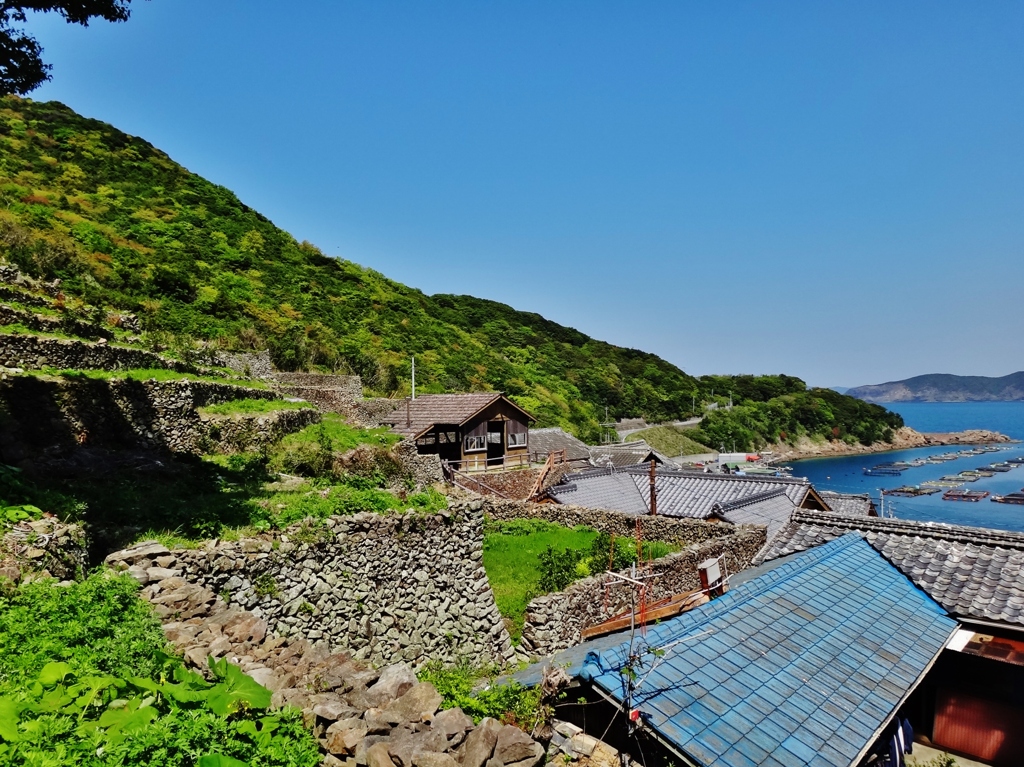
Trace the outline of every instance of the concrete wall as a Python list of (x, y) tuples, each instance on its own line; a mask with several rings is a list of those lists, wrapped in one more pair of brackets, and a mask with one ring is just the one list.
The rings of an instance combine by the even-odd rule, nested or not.
[[(365, 513), (302, 524), (274, 536), (230, 542), (210, 542), (204, 549), (174, 551), (175, 566), (186, 581), (209, 589), (265, 621), (271, 631), (350, 650), (355, 657), (379, 664), (405, 661), (417, 666), (431, 659), (453, 662), (466, 658), (475, 663), (507, 662), (516, 657), (482, 565), (482, 514), (480, 501), (458, 502), (449, 510), (432, 516), (411, 512), (389, 515)], [(133, 566), (131, 574), (148, 583), (155, 562)], [(118, 552), (107, 558), (110, 563), (133, 561), (134, 557)]]

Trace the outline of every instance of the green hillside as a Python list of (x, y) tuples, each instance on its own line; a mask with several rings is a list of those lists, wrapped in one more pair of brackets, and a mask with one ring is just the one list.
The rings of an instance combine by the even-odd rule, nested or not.
[(687, 414), (695, 380), (657, 356), (598, 342), (576, 331), (497, 303), (459, 296), (427, 296), (349, 261), (327, 257), (311, 243), (300, 243), (227, 190), (187, 171), (149, 143), (77, 114), (61, 104), (6, 97), (0, 105), (0, 254), (30, 274), (48, 279), (60, 277), (64, 290), (96, 305), (137, 312), (150, 339), (167, 343), (206, 342), (233, 349), (270, 348), (276, 366), (286, 370), (315, 368), (360, 374), (371, 393), (402, 393), (407, 385), (410, 354), (417, 357), (417, 381), (424, 392), (503, 389), (548, 425), (565, 425), (583, 436), (595, 436), (606, 405), (612, 417), (641, 415), (655, 421)]

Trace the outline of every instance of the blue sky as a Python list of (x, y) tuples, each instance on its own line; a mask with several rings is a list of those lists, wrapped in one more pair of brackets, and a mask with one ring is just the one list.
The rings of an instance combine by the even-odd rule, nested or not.
[(1024, 368), (1024, 3), (652, 2), (265, 2), (261, 0), (135, 0), (128, 24), (69, 28), (57, 18), (37, 17), (29, 24), (53, 66), (53, 82), (34, 92), (147, 139), (195, 172), (231, 189), (294, 236), (428, 292), (470, 293), (531, 310), (605, 340), (658, 353), (692, 373), (787, 372), (819, 385), (859, 385), (931, 372), (1000, 375)]

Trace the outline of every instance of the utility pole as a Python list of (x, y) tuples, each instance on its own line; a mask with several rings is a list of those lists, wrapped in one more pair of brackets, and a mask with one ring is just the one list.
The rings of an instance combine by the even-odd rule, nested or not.
[(416, 394), (416, 389), (415, 366), (415, 358), (413, 355), (412, 360), (412, 385), (411, 396), (412, 400), (415, 400)]
[(650, 513), (653, 517), (657, 515), (656, 475), (656, 462), (653, 458), (650, 462), (649, 482), (650, 498)]

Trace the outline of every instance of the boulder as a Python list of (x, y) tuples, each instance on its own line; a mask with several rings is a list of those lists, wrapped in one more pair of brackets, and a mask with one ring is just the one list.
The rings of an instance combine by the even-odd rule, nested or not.
[[(493, 754), (503, 764), (512, 764), (535, 757), (538, 744), (524, 731), (512, 725), (506, 725), (499, 731)], [(544, 749), (540, 746), (540, 754), (544, 754)]]
[(369, 767), (394, 767), (394, 763), (390, 757), (388, 744), (384, 742), (378, 742), (368, 748), (366, 752), (366, 762)]
[(482, 767), (492, 756), (499, 734), (503, 728), (500, 722), (489, 717), (482, 720), (478, 726), (467, 735), (466, 740), (462, 748), (462, 767)]
[(392, 724), (400, 724), (406, 722), (419, 722), (433, 716), (442, 702), (442, 698), (431, 683), (417, 683), (396, 700), (383, 709), (381, 717)]
[(383, 670), (375, 683), (368, 688), (367, 692), (370, 697), (376, 700), (376, 705), (383, 707), (392, 701), (400, 697), (417, 683), (417, 678), (411, 667), (404, 663), (400, 663), (388, 667)]
[(473, 728), (472, 719), (463, 712), (461, 708), (454, 708), (438, 712), (431, 721), (431, 728), (443, 733), (449, 742), (449, 747), (454, 747), (459, 745), (465, 737), (465, 733)]
[(313, 711), (316, 715), (322, 718), (333, 722), (339, 720), (360, 716), (358, 710), (354, 709), (342, 700), (334, 696), (321, 696), (324, 698), (314, 706)]
[(354, 755), (357, 748), (368, 735), (365, 726), (357, 726), (349, 728), (334, 729), (334, 724), (327, 730), (327, 748), (330, 753), (338, 755)]
[(448, 754), (442, 753), (422, 752), (414, 755), (413, 760), (414, 767), (458, 767), (458, 764), (454, 758)]

